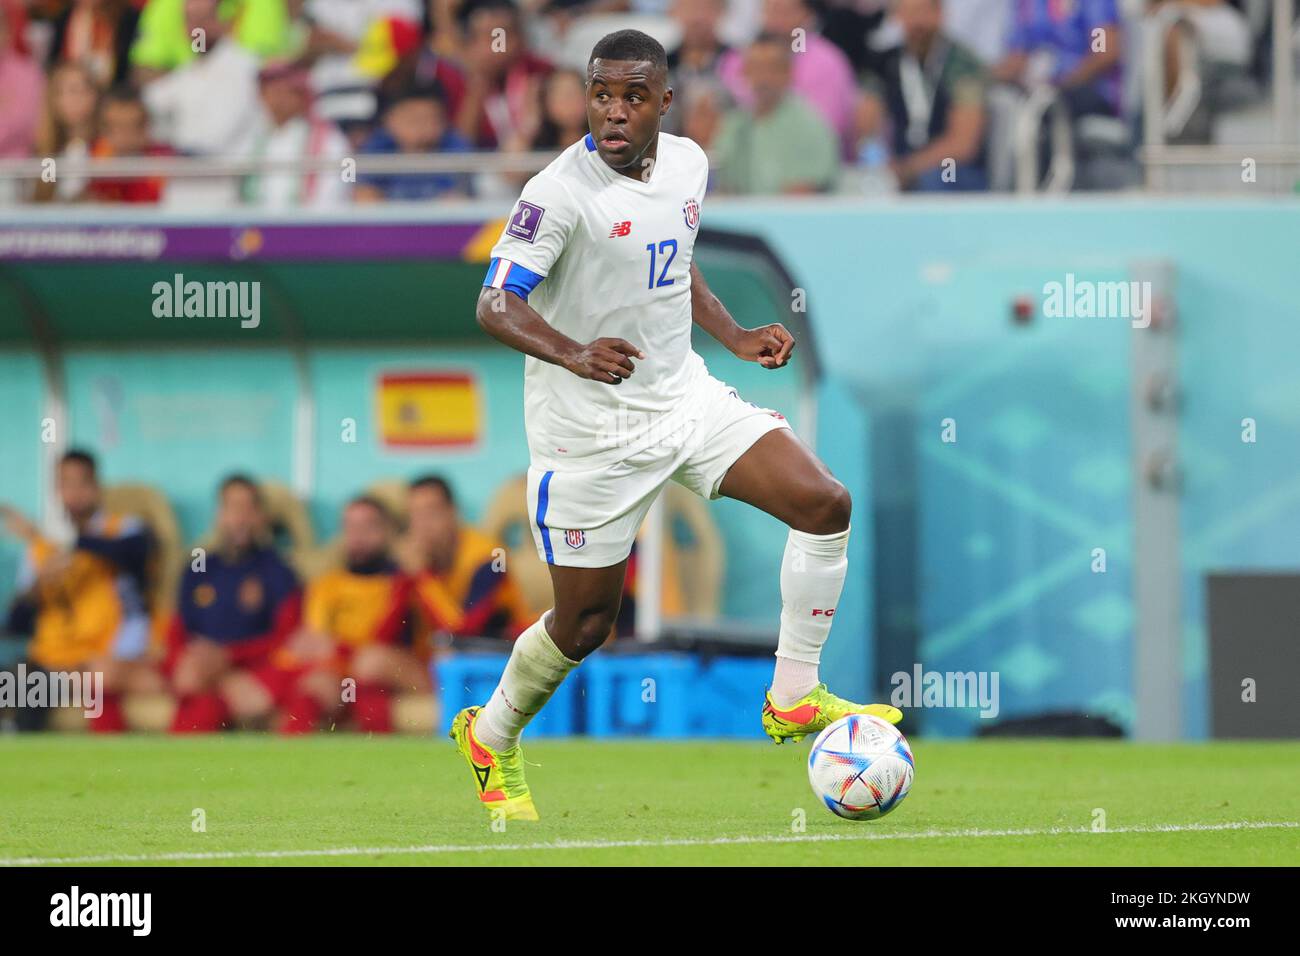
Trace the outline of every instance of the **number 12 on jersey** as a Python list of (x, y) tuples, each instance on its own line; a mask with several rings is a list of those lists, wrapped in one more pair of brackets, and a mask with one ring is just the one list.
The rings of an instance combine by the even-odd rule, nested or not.
[(674, 280), (666, 278), (668, 270), (676, 254), (678, 246), (676, 239), (667, 239), (658, 243), (657, 252), (661, 255), (668, 253), (657, 280), (655, 275), (656, 265), (656, 243), (648, 243), (645, 248), (650, 252), (649, 280), (648, 288), (662, 287), (674, 284)]

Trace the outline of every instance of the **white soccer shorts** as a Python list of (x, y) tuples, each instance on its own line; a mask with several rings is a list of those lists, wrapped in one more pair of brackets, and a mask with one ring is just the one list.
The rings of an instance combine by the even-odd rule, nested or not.
[(669, 479), (708, 499), (719, 498), (718, 490), (728, 469), (768, 431), (790, 427), (783, 415), (742, 400), (735, 389), (706, 374), (688, 400), (702, 411), (693, 426), (677, 437), (640, 450), (612, 465), (586, 470), (549, 470), (529, 467), (527, 488), (530, 522), (540, 558), (549, 564), (567, 567), (601, 568), (615, 565), (627, 558), (644, 518)]

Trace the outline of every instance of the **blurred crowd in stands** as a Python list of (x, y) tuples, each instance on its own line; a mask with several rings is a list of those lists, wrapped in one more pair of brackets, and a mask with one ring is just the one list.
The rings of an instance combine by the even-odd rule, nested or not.
[[(1239, 91), (1262, 74), (1267, 43), (1248, 21), (1250, 0), (512, 0), (0, 0), (0, 159), (65, 159), (91, 157), (225, 157), (269, 161), (265, 172), (200, 179), (50, 177), (0, 180), (0, 201), (151, 203), (327, 208), (351, 202), (513, 196), (526, 174), (474, 172), (471, 154), (464, 172), (365, 173), (367, 155), (557, 151), (585, 135), (584, 51), (604, 32), (629, 25), (666, 39), (676, 99), (664, 126), (707, 147), (717, 168), (711, 188), (730, 194), (1007, 189), (1012, 117), (1032, 89), (1047, 89), (1076, 130), (1077, 188), (1119, 188), (1136, 183), (1133, 158), (1140, 101), (1134, 79), (1143, 16), (1172, 5), (1185, 13), (1164, 42), (1167, 93), (1172, 97), (1193, 56), (1201, 76)], [(325, 162), (309, 172), (285, 171), (303, 159), (357, 160), (362, 172), (351, 178)], [(1192, 112), (1216, 107), (1199, 83)], [(1110, 162), (1088, 166), (1099, 149)]]
[[(70, 544), (53, 541), (26, 515), (0, 504), (0, 529), (24, 543), (24, 557), (14, 598), (0, 630), (28, 638), (19, 663), (28, 672), (103, 674), (103, 712), (88, 723), (97, 731), (126, 729), (122, 702), (127, 695), (170, 695), (175, 701), (171, 729), (182, 733), (248, 726), (298, 734), (333, 727), (383, 733), (393, 728), (392, 701), (402, 694), (432, 695), (430, 662), (458, 638), (510, 641), (536, 618), (505, 563), (504, 549), (460, 517), (451, 486), (435, 474), (418, 478), (401, 489), (400, 513), (375, 494), (361, 494), (344, 505), (336, 556), (307, 577), (277, 548), (264, 488), (247, 475), (230, 475), (220, 482), (214, 527), (183, 559), (183, 569), (163, 567), (156, 530), (140, 516), (107, 507), (93, 455), (76, 450), (65, 453), (58, 466), (57, 494), (75, 536)], [(38, 730), (49, 721), (49, 708), (27, 707), (16, 712), (18, 730)]]

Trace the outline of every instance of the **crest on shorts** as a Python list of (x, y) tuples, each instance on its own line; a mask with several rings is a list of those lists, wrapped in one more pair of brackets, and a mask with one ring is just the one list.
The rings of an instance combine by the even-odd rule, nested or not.
[(683, 208), (685, 222), (689, 229), (695, 230), (698, 226), (700, 217), (700, 206), (698, 201), (694, 198), (690, 198), (685, 201)]
[(565, 535), (565, 539), (570, 548), (576, 550), (582, 548), (585, 544), (585, 532), (582, 530), (566, 530)]

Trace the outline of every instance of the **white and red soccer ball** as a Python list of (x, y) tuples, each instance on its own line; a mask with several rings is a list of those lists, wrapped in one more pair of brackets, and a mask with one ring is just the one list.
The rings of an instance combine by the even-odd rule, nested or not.
[(892, 811), (905, 799), (913, 782), (915, 765), (911, 750), (905, 737), (889, 722), (871, 715), (851, 714), (833, 723), (820, 733), (812, 746), (808, 760), (809, 781), (814, 792), (830, 811), (843, 818), (854, 820), (875, 819)]

